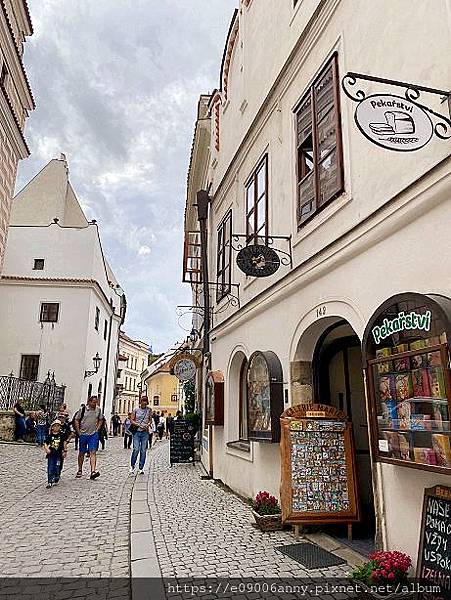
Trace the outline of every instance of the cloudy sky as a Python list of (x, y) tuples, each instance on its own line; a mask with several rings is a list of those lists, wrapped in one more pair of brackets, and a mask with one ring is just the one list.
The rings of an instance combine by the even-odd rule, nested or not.
[(17, 186), (18, 190), (51, 159), (64, 152), (69, 162), (70, 178), (87, 217), (97, 219), (107, 257), (128, 298), (128, 314), (124, 329), (129, 335), (152, 343), (154, 350), (162, 351), (187, 335), (178, 327), (175, 306), (190, 302), (188, 285), (181, 284), (184, 205), (188, 162), (199, 95), (218, 87), (221, 58), (230, 21), (238, 0), (76, 0), (28, 0), (35, 33), (26, 43), (25, 62), (37, 106), (26, 124), (26, 135), (32, 155), (20, 165)]

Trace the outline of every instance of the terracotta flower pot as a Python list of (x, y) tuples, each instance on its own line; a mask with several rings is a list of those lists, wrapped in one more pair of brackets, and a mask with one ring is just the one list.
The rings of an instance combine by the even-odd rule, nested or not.
[(256, 511), (252, 510), (253, 515), (256, 522), (261, 531), (275, 531), (282, 530), (283, 526), (281, 516), (281, 514), (260, 515)]

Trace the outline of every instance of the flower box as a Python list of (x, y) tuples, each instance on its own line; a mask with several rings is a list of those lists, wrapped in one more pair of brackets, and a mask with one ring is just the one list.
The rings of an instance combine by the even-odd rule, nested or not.
[(252, 510), (253, 515), (256, 522), (261, 531), (275, 531), (282, 530), (283, 526), (281, 516), (281, 514), (276, 514), (262, 515), (258, 514), (255, 510)]

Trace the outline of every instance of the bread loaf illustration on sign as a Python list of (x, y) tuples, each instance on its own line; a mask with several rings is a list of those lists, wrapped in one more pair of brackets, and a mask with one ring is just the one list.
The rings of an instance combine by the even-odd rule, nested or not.
[(386, 121), (385, 123), (370, 123), (369, 126), (372, 131), (377, 135), (412, 134), (415, 132), (415, 125), (411, 116), (405, 112), (399, 111), (386, 111), (384, 114)]

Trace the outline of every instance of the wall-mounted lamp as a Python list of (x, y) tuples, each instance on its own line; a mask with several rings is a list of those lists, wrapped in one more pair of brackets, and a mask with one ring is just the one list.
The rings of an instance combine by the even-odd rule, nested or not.
[(99, 355), (97, 351), (96, 354), (93, 358), (94, 370), (90, 371), (85, 371), (84, 378), (86, 378), (98, 373), (100, 366), (101, 361), (102, 359)]

